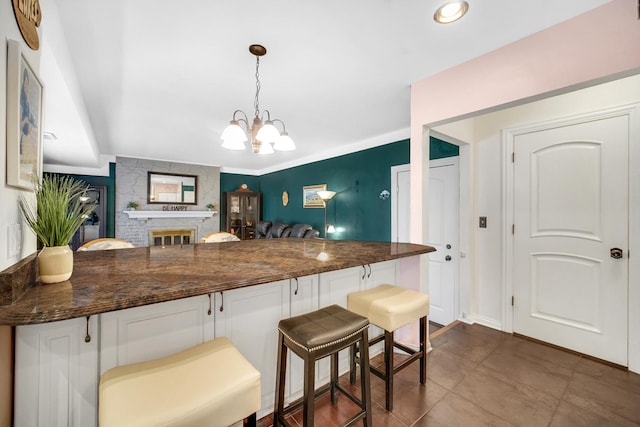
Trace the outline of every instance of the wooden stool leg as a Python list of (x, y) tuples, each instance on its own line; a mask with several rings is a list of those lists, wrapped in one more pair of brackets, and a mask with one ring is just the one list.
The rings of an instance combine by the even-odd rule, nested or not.
[(364, 427), (373, 427), (372, 417), (371, 396), (369, 364), (368, 339), (368, 330), (364, 329), (362, 333), (362, 338), (359, 346), (360, 350), (360, 367), (361, 389), (361, 398), (365, 408), (366, 414), (364, 420)]
[[(255, 413), (253, 413), (243, 421), (243, 426), (250, 427), (256, 427), (257, 425), (257, 414)], [(274, 426), (276, 425), (274, 422)]]
[(330, 388), (331, 400), (333, 404), (337, 404), (337, 395), (338, 373), (338, 352), (334, 352), (330, 357), (331, 381)]
[(356, 380), (356, 344), (352, 344), (350, 347), (350, 358), (349, 356), (350, 364), (350, 382), (353, 386), (354, 385)]
[(421, 353), (420, 362), (420, 384), (426, 384), (427, 362), (427, 339), (428, 335), (427, 326), (427, 316), (420, 318), (420, 349)]
[(315, 389), (315, 358), (308, 353), (304, 358), (304, 385), (303, 408), (303, 426), (314, 426), (314, 411)]
[(284, 337), (282, 333), (279, 333), (278, 344), (278, 348), (276, 380), (275, 403), (274, 402), (273, 426), (276, 427), (280, 425), (279, 418), (283, 411), (284, 404), (285, 382), (287, 355), (288, 350), (284, 342)]
[(393, 407), (393, 369), (393, 361), (394, 335), (393, 331), (390, 332), (385, 330), (385, 348), (384, 352), (385, 372), (385, 396), (386, 394), (385, 405), (387, 411), (392, 411)]

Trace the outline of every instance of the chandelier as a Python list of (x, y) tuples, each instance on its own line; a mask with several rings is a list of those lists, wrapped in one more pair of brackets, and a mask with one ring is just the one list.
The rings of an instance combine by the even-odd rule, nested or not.
[[(234, 111), (232, 119), (222, 133), (221, 138), (223, 142), (221, 147), (233, 150), (245, 150), (245, 143), (248, 139), (247, 134), (251, 135), (251, 143), (253, 153), (260, 154), (270, 154), (274, 152), (274, 149), (280, 151), (291, 151), (296, 149), (295, 145), (293, 141), (288, 135), (284, 122), (278, 119), (272, 119), (268, 110), (260, 111), (259, 106), (259, 96), (261, 85), (259, 78), (259, 65), (260, 57), (265, 55), (267, 51), (265, 47), (261, 45), (253, 44), (249, 48), (250, 53), (256, 56), (256, 69), (255, 73), (256, 81), (256, 91), (254, 103), (255, 115), (251, 124), (247, 116), (243, 111), (239, 110)], [(276, 128), (275, 123), (279, 123), (282, 127), (282, 133)], [(244, 126), (244, 131), (240, 124), (241, 122)]]

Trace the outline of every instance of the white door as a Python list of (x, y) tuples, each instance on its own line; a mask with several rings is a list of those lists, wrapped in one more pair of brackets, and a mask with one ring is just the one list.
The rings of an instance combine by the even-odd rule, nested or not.
[[(627, 366), (628, 214), (628, 140), (629, 124), (626, 115), (572, 124), (565, 124), (514, 136), (514, 161), (514, 331), (521, 334), (622, 365)], [(611, 248), (621, 248), (622, 258), (612, 258)]]
[(410, 164), (391, 167), (391, 185), (392, 189), (391, 194), (392, 216), (392, 242), (410, 242), (410, 236), (409, 232), (410, 226)]
[(437, 250), (429, 254), (429, 289), (430, 307), (429, 320), (442, 325), (447, 325), (457, 319), (456, 304), (456, 298), (458, 283), (458, 271), (459, 249), (458, 236), (459, 232), (458, 207), (459, 194), (458, 175), (458, 157), (452, 157), (430, 161), (429, 184), (429, 244)]

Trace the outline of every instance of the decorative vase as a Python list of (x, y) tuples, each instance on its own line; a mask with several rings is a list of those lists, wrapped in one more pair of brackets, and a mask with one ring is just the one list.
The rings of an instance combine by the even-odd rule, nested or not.
[(73, 252), (67, 244), (66, 246), (44, 247), (40, 252), (38, 256), (38, 263), (40, 279), (43, 284), (56, 283), (66, 281), (71, 277), (73, 269)]

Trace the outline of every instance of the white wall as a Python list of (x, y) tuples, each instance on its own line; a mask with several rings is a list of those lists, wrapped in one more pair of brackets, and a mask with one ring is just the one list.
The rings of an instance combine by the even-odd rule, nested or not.
[[(32, 51), (24, 42), (17, 26), (11, 1), (0, 2), (0, 140), (2, 144), (0, 150), (0, 272), (36, 250), (36, 238), (27, 228), (21, 226), (21, 250), (16, 256), (9, 256), (7, 247), (9, 226), (21, 223), (17, 202), (19, 193), (18, 189), (6, 186), (6, 85), (7, 55), (7, 39), (19, 40), (23, 51), (32, 68), (37, 74), (39, 67), (40, 52)], [(11, 417), (13, 400), (12, 383), (12, 362), (13, 358), (12, 329), (7, 326), (0, 326), (0, 427), (9, 427), (11, 423)]]

